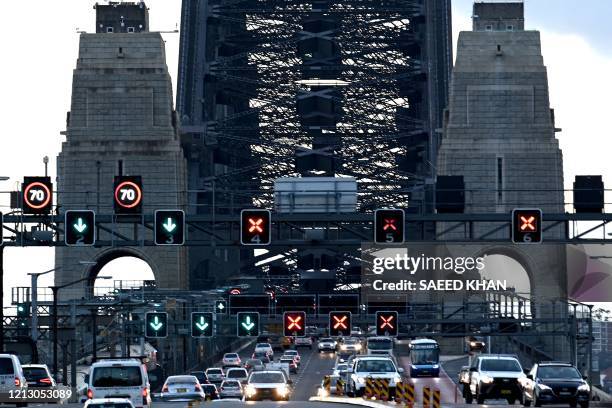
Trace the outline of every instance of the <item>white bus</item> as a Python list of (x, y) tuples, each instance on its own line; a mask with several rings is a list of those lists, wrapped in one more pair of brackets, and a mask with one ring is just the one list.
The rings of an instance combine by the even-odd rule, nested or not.
[(389, 337), (380, 336), (378, 337), (369, 337), (367, 340), (367, 354), (372, 355), (393, 355), (393, 339)]

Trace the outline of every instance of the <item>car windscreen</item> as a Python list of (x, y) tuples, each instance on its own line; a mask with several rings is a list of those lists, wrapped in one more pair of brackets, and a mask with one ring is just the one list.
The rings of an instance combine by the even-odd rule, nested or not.
[(294, 350), (289, 350), (284, 352), (286, 353), (284, 354), (289, 355), (298, 355), (298, 352)]
[(293, 364), (294, 362), (295, 361), (291, 358), (281, 358), (280, 361), (282, 363), (286, 363)]
[(218, 390), (216, 390), (216, 386), (211, 384), (205, 384), (207, 385), (203, 385), (203, 389), (205, 393), (210, 394), (210, 393), (214, 393)]
[(537, 373), (537, 377), (541, 379), (581, 379), (582, 377), (576, 368), (568, 366), (540, 366)]
[(376, 340), (368, 340), (368, 341), (367, 345), (369, 349), (374, 350), (388, 350), (392, 348), (392, 341), (387, 339), (380, 339)]
[(212, 374), (214, 375), (218, 374), (222, 374), (222, 370), (218, 368), (212, 368), (206, 371), (208, 375)]
[(239, 369), (237, 370), (229, 370), (227, 373), (226, 377), (231, 378), (240, 378), (247, 377), (247, 371), (244, 369)]
[(260, 343), (256, 345), (256, 348), (270, 348), (270, 345), (267, 343)]
[(238, 354), (232, 353), (230, 353), (225, 355), (225, 359), (226, 358), (230, 359), (229, 358), (233, 359), (238, 358)]
[(225, 381), (224, 383), (223, 381), (222, 387), (233, 388), (240, 388), (240, 382), (236, 381)]
[(324, 338), (319, 341), (321, 342), (332, 342), (334, 341), (330, 338)]
[(97, 367), (93, 369), (92, 385), (95, 387), (128, 387), (139, 386), (143, 384), (140, 367), (136, 366), (122, 366), (120, 367)]
[(23, 371), (24, 375), (28, 381), (35, 381), (44, 378), (49, 378), (49, 376), (47, 372), (44, 368), (38, 367), (23, 367)]
[(395, 372), (396, 369), (393, 363), (389, 360), (363, 360), (357, 362), (356, 371), (359, 372)]
[(14, 369), (12, 360), (9, 358), (0, 358), (0, 375), (10, 375), (14, 374)]
[(439, 360), (439, 350), (437, 349), (427, 348), (429, 349), (414, 349), (410, 351), (410, 357), (412, 364), (417, 365), (429, 365), (438, 364)]
[(249, 359), (248, 361), (247, 359), (246, 365), (254, 366), (257, 365), (261, 365), (263, 364), (261, 360), (257, 359)]
[(346, 371), (348, 368), (347, 364), (340, 364), (336, 366), (336, 370), (341, 371)]
[(197, 380), (197, 379), (192, 376), (175, 376), (167, 379), (166, 384), (170, 385), (173, 384), (195, 384)]
[(520, 364), (516, 360), (510, 359), (484, 359), (481, 364), (481, 371), (497, 371), (518, 372), (522, 371)]
[(249, 379), (249, 383), (285, 383), (284, 376), (279, 372), (272, 372), (270, 373), (253, 373)]

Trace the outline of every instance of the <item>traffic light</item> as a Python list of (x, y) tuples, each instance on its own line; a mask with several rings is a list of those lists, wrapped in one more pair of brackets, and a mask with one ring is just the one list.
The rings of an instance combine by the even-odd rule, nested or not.
[(404, 236), (405, 212), (401, 209), (380, 209), (375, 211), (375, 243), (404, 243)]
[(31, 214), (35, 215), (48, 214), (52, 211), (52, 206), (53, 186), (50, 177), (24, 177), (24, 181), (22, 184), (22, 212), (25, 214)]
[(395, 311), (377, 311), (376, 314), (376, 336), (390, 336), (394, 337), (398, 335), (398, 313)]
[(155, 210), (155, 245), (184, 245), (185, 241), (185, 213), (181, 210)]
[(269, 210), (255, 209), (246, 209), (241, 211), (241, 241), (242, 245), (269, 245), (271, 241), (271, 236), (270, 232), (271, 226), (271, 214)]
[(214, 332), (213, 327), (214, 329), (213, 313), (209, 312), (191, 312), (191, 337), (212, 337)]
[(147, 312), (145, 315), (145, 336), (149, 338), (163, 338), (167, 337), (168, 333), (168, 314), (165, 312)]
[(257, 337), (259, 334), (259, 312), (238, 312), (237, 315), (237, 337)]
[(304, 337), (305, 335), (306, 313), (298, 311), (296, 312), (285, 312), (283, 320), (284, 322), (284, 336)]
[(514, 243), (523, 244), (542, 243), (542, 211), (539, 209), (514, 209), (512, 213), (512, 240)]
[(29, 303), (22, 302), (17, 304), (17, 317), (20, 318), (28, 318), (30, 315), (30, 311), (31, 307)]
[(114, 212), (117, 214), (142, 214), (142, 209), (143, 195), (142, 180), (141, 176), (115, 176), (114, 183)]
[(346, 336), (350, 335), (351, 329), (351, 312), (345, 311), (335, 311), (329, 313), (329, 332), (330, 336)]
[(94, 245), (96, 240), (95, 223), (95, 212), (90, 210), (84, 210), (74, 211), (70, 210), (65, 212), (65, 222), (64, 226), (65, 230), (65, 244), (68, 246), (90, 246)]

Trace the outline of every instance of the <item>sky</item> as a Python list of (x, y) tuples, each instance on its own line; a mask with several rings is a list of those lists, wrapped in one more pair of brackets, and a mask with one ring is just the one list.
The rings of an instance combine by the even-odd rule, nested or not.
[[(0, 29), (1, 52), (4, 57), (0, 66), (0, 122), (2, 126), (2, 148), (0, 152), (0, 176), (10, 176), (10, 181), (0, 181), (0, 191), (5, 192), (15, 189), (24, 176), (44, 174), (43, 157), (49, 156), (49, 176), (55, 177), (56, 157), (65, 138), (59, 134), (65, 129), (66, 113), (70, 108), (72, 74), (78, 53), (78, 31), (93, 31), (95, 18), (92, 0), (71, 0), (51, 1), (35, 0), (31, 1), (0, 1), (0, 16), (4, 17)], [(609, 97), (612, 93), (612, 82), (609, 78), (612, 67), (612, 25), (608, 22), (612, 11), (612, 0), (588, 0), (581, 2), (565, 0), (526, 0), (526, 28), (541, 30), (545, 64), (548, 68), (551, 103), (556, 112), (557, 124), (564, 131), (557, 134), (563, 150), (566, 188), (570, 188), (575, 174), (604, 174), (604, 182), (612, 183), (612, 163), (609, 159)], [(53, 268), (53, 250), (44, 248), (10, 248), (5, 251), (5, 288), (29, 285), (28, 272), (39, 272)], [(180, 0), (148, 0), (151, 30), (172, 31), (180, 25)], [(105, 268), (102, 273), (119, 279), (134, 280), (147, 277), (147, 267), (121, 258)], [(453, 0), (454, 42), (459, 31), (471, 29), (471, 0)], [(164, 34), (169, 70), (176, 85), (179, 34)], [(52, 274), (41, 277), (39, 286), (52, 285)], [(0, 207), (6, 211), (8, 194), (0, 194)], [(5, 289), (5, 305), (10, 301), (10, 290)]]

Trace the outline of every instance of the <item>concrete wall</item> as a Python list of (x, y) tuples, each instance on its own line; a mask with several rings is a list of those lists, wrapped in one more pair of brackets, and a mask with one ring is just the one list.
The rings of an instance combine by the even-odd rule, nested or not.
[[(139, 33), (135, 34), (81, 34), (79, 56), (73, 78), (72, 101), (66, 132), (66, 140), (58, 157), (58, 202), (61, 212), (71, 209), (93, 209), (99, 214), (113, 214), (113, 178), (122, 170), (122, 175), (141, 175), (144, 189), (143, 212), (150, 215), (157, 209), (185, 209), (185, 163), (177, 132), (177, 126), (173, 109), (171, 80), (166, 66), (164, 43), (159, 33)], [(151, 265), (159, 288), (188, 288), (187, 262), (184, 248), (156, 248), (143, 246), (119, 252), (106, 248), (57, 248), (55, 265), (63, 268), (56, 275), (56, 284), (60, 285), (87, 276), (92, 272), (77, 261), (108, 261), (117, 256), (129, 254), (142, 258)], [(115, 230), (131, 237), (134, 229), (131, 224), (127, 226), (115, 225)], [(138, 238), (152, 240), (152, 232), (142, 226), (138, 228)], [(106, 240), (113, 239), (108, 232), (100, 230), (97, 239)], [(129, 270), (120, 279), (132, 279)]]

